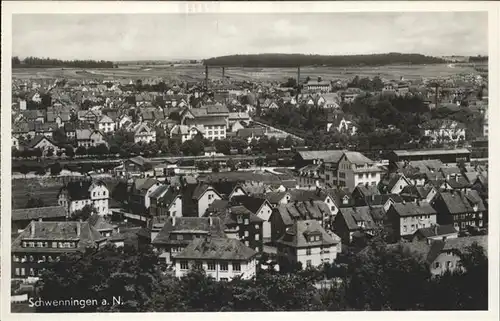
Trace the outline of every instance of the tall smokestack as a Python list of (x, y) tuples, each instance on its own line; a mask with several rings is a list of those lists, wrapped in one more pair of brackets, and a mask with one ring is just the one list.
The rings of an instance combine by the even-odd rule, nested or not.
[(222, 78), (225, 79), (225, 67), (222, 67)]
[(300, 66), (298, 66), (297, 71), (297, 85), (300, 86)]

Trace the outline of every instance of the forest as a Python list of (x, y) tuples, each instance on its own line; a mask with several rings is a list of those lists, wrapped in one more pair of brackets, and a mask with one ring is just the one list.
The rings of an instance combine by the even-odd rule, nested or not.
[(280, 54), (265, 54), (243, 55), (233, 55), (210, 58), (203, 61), (204, 65), (213, 66), (242, 67), (286, 67), (309, 66), (323, 66), (336, 67), (359, 66), (378, 66), (394, 64), (429, 64), (444, 63), (444, 59), (417, 54), (387, 53), (389, 54), (355, 55), (341, 55), (337, 56), (329, 55)]
[(12, 68), (20, 68), (43, 67), (48, 68), (57, 67), (80, 68), (115, 68), (115, 64), (110, 61), (99, 60), (101, 61), (91, 60), (63, 60), (47, 58), (29, 57), (21, 60), (19, 57), (15, 56), (12, 59)]

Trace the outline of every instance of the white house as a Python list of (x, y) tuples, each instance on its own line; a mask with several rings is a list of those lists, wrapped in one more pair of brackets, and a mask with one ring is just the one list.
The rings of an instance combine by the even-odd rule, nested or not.
[(115, 123), (109, 116), (103, 115), (105, 116), (102, 116), (98, 123), (98, 129), (102, 132), (107, 133), (111, 133), (115, 131)]
[(222, 238), (212, 238), (209, 234), (208, 236), (195, 239), (181, 252), (173, 258), (175, 266), (175, 276), (180, 278), (186, 274), (194, 267), (205, 270), (206, 274), (218, 281), (228, 281), (236, 277), (240, 277), (243, 279), (252, 279), (256, 274), (256, 268), (257, 264), (256, 257), (257, 252), (246, 246), (240, 241), (236, 239)]
[(141, 142), (149, 144), (149, 143), (156, 142), (156, 131), (148, 126), (146, 123), (142, 123), (137, 125), (134, 129), (134, 142), (137, 143)]
[(301, 263), (303, 268), (310, 267), (317, 267), (325, 263), (333, 263), (341, 251), (341, 241), (339, 237), (332, 233), (328, 233), (317, 220), (302, 220), (294, 223), (277, 242), (277, 247), (278, 259), (281, 271), (285, 270), (295, 263)]
[(98, 215), (105, 215), (109, 214), (109, 203), (110, 193), (105, 183), (101, 181), (91, 182), (93, 181), (72, 181), (62, 187), (58, 195), (58, 204), (66, 208), (69, 214), (82, 209), (87, 205), (94, 207)]
[(337, 182), (340, 187), (346, 187), (352, 192), (357, 185), (364, 185), (377, 186), (381, 179), (381, 174), (386, 171), (374, 162), (359, 152), (349, 151), (345, 151), (339, 161), (337, 173)]

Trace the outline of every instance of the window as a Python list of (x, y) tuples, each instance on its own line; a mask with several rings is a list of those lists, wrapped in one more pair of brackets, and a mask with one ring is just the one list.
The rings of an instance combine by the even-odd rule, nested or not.
[(231, 265), (233, 266), (233, 271), (241, 271), (241, 266), (239, 262), (235, 262)]
[(181, 270), (185, 270), (189, 269), (189, 265), (187, 261), (182, 261), (181, 260), (180, 265)]
[(415, 231), (415, 226), (413, 223), (411, 226), (411, 230), (412, 232)]
[(259, 241), (258, 240), (260, 239), (260, 235), (259, 234), (255, 234), (255, 240)]
[(33, 262), (34, 261), (34, 257), (30, 255), (29, 258), (29, 262)]
[(215, 271), (216, 269), (216, 263), (212, 261), (210, 262), (208, 262), (207, 267), (208, 271)]
[(245, 231), (244, 233), (245, 237), (248, 237), (249, 235), (249, 231)]
[(306, 250), (306, 255), (311, 255), (311, 250), (312, 249), (308, 248)]
[(183, 240), (183, 238), (184, 240), (183, 235), (178, 235), (176, 236), (177, 240)]
[(245, 218), (244, 223), (246, 225), (250, 224), (249, 223), (249, 219), (247, 218)]
[(483, 221), (481, 220), (479, 220), (478, 225), (480, 227), (484, 226), (483, 225)]
[(452, 262), (451, 261), (447, 261), (446, 264), (446, 268), (449, 269), (452, 267)]
[(306, 266), (309, 267), (313, 266), (312, 265), (312, 264), (311, 260), (307, 260), (306, 262)]
[(403, 232), (405, 232), (406, 234), (407, 230), (407, 226), (405, 225), (403, 225)]
[(258, 224), (256, 224), (255, 227), (256, 230), (259, 230), (260, 229), (260, 225)]
[(52, 248), (57, 248), (57, 242), (52, 242)]
[(213, 196), (212, 194), (208, 194), (208, 200), (210, 200), (214, 197)]
[(224, 262), (220, 263), (220, 271), (228, 271), (228, 264), (229, 263)]
[(228, 278), (220, 278), (220, 281), (224, 282), (228, 281)]
[(245, 244), (248, 248), (249, 244), (249, 241), (245, 241)]
[(20, 275), (20, 270), (21, 269), (17, 268), (15, 270), (15, 275), (18, 276)]
[(440, 263), (439, 262), (435, 262), (435, 266), (436, 270), (438, 268), (440, 268)]

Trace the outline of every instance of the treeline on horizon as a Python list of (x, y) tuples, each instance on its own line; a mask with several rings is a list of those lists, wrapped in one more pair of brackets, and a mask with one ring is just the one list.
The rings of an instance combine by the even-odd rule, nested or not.
[(477, 56), (473, 56), (469, 57), (469, 62), (488, 62), (488, 56), (483, 56), (479, 55)]
[(337, 56), (329, 55), (282, 54), (263, 54), (241, 55), (233, 55), (210, 58), (203, 61), (204, 65), (242, 67), (286, 67), (309, 66), (325, 66), (336, 67), (359, 66), (377, 66), (393, 64), (426, 64), (445, 63), (444, 59), (417, 54), (387, 53), (389, 54), (353, 55), (341, 55)]
[(87, 68), (115, 68), (115, 64), (111, 61), (99, 60), (101, 61), (91, 60), (63, 60), (47, 58), (27, 57), (21, 60), (19, 57), (15, 56), (12, 59), (12, 68), (19, 68), (42, 67), (64, 67)]

